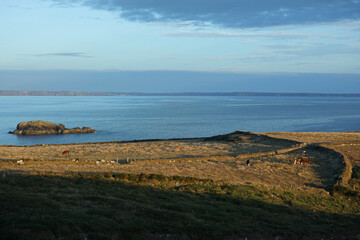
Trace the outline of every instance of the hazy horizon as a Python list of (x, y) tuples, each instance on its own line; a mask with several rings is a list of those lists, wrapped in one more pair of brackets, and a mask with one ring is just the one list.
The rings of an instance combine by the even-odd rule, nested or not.
[(67, 91), (90, 92), (151, 92), (155, 93), (172, 92), (268, 92), (291, 93), (360, 93), (360, 74), (317, 74), (273, 73), (271, 74), (231, 73), (197, 72), (177, 71), (66, 71), (0, 71), (0, 90), (48, 91)]

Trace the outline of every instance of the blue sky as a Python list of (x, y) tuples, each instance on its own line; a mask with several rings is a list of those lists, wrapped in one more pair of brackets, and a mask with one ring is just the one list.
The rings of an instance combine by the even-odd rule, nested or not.
[(0, 37), (0, 89), (40, 90), (105, 91), (132, 91), (155, 92), (202, 91), (329, 92), (360, 92), (360, 0), (306, 0), (300, 1), (278, 0), (184, 0), (180, 1), (162, 0), (1, 0), (0, 5)]

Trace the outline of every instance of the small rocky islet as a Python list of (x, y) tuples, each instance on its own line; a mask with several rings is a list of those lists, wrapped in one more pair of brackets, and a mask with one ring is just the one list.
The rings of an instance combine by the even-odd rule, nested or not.
[(89, 133), (93, 133), (97, 131), (88, 127), (81, 127), (83, 128), (78, 127), (69, 129), (64, 126), (63, 124), (59, 124), (40, 120), (36, 121), (20, 122), (17, 126), (16, 130), (7, 132), (10, 134), (23, 135), (40, 135), (61, 134), (70, 134)]

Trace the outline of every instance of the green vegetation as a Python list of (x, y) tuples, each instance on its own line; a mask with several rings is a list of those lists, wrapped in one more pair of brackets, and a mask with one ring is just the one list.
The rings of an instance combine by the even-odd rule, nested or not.
[(355, 167), (354, 169), (353, 167), (352, 177), (351, 181), (352, 180), (354, 184), (359, 186), (360, 184), (360, 167)]
[(356, 167), (352, 169), (352, 174), (350, 179), (347, 185), (341, 186), (343, 185), (335, 185), (331, 190), (331, 194), (336, 197), (353, 199), (354, 200), (359, 202), (360, 200), (360, 167)]
[(236, 236), (242, 237), (253, 236), (275, 236), (279, 235), (288, 236), (303, 234), (345, 234), (359, 233), (360, 219), (360, 201), (339, 192), (333, 196), (322, 194), (261, 188), (252, 186), (228, 185), (222, 182), (185, 177), (170, 177), (148, 174), (116, 174), (104, 173), (100, 174), (36, 175), (8, 175), (0, 179), (0, 239), (146, 239), (224, 239)]

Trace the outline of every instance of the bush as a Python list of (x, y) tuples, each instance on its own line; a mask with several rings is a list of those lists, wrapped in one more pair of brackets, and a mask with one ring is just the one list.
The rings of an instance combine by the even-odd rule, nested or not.
[(360, 200), (360, 197), (359, 192), (355, 191), (352, 190), (347, 187), (338, 185), (337, 185), (333, 187), (331, 192), (333, 196), (343, 196), (352, 198)]
[(360, 167), (355, 167), (357, 168), (353, 168), (352, 178), (359, 180), (360, 180)]

